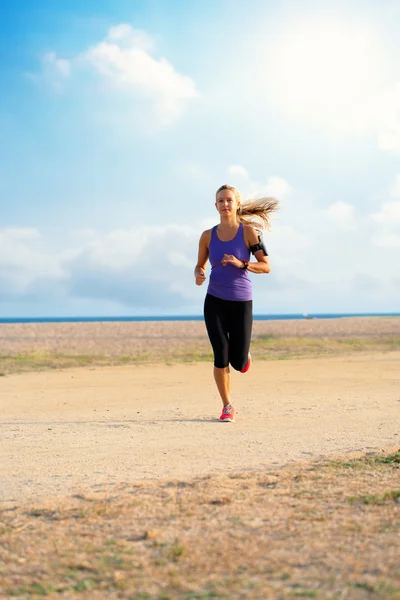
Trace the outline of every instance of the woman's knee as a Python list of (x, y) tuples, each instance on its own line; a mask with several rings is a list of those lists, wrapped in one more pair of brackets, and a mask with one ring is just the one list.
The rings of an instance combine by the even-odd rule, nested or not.
[(233, 369), (237, 371), (241, 371), (246, 366), (248, 359), (248, 355), (244, 356), (238, 357), (232, 357), (230, 361), (230, 363)]
[(214, 361), (214, 367), (218, 369), (226, 369), (228, 366), (229, 368), (229, 361), (219, 358), (215, 358)]

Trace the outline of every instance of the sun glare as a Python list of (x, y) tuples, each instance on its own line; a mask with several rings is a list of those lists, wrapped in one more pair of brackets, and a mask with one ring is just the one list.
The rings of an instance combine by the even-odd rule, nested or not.
[(292, 115), (305, 119), (312, 118), (334, 127), (348, 127), (362, 124), (369, 99), (373, 93), (378, 91), (381, 74), (381, 59), (378, 45), (370, 32), (347, 27), (337, 23), (298, 23), (295, 27), (277, 40), (268, 59), (268, 70), (272, 75), (279, 102)]

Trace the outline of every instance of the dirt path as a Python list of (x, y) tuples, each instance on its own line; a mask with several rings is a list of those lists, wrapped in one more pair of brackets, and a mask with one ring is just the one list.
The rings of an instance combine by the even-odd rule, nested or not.
[(179, 479), (219, 472), (256, 469), (327, 456), (400, 445), (399, 427), (400, 393), (399, 384), (400, 352), (384, 354), (325, 359), (257, 362), (247, 375), (233, 374), (233, 400), (237, 409), (237, 423), (221, 424), (218, 420), (220, 404), (215, 391), (210, 364), (100, 368), (30, 373), (0, 378), (0, 469), (1, 475), (0, 502), (19, 504), (50, 496), (74, 493), (101, 485), (149, 479)]

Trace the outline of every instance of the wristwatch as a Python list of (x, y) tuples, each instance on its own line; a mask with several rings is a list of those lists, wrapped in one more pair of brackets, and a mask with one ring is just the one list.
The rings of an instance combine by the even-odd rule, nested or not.
[(242, 260), (243, 264), (242, 270), (246, 270), (248, 269), (249, 261), (245, 260)]

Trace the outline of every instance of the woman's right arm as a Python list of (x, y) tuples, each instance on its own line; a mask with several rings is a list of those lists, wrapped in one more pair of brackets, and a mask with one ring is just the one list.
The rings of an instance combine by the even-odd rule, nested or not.
[(200, 238), (199, 245), (198, 254), (198, 258), (196, 266), (194, 272), (196, 285), (201, 286), (204, 282), (206, 278), (205, 275), (205, 271), (209, 256), (210, 230), (208, 230), (203, 232)]

